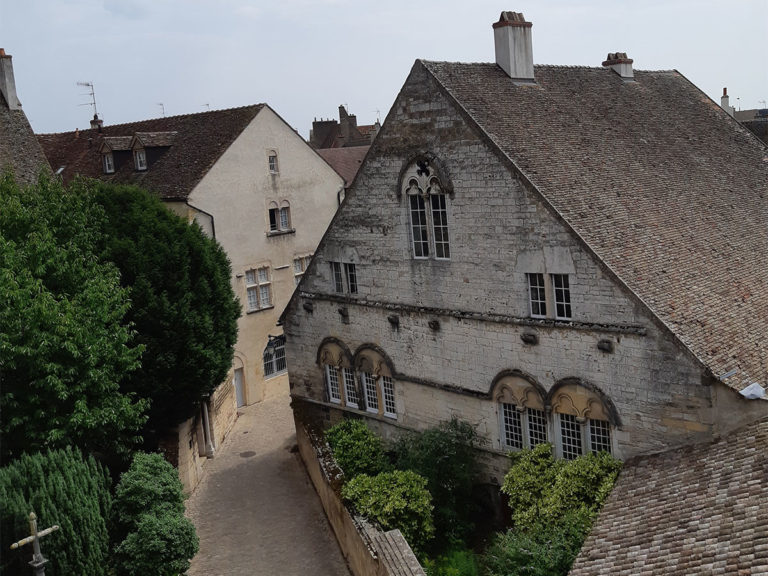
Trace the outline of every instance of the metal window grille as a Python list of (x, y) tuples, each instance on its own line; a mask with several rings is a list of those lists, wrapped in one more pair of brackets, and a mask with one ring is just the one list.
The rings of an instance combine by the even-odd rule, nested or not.
[(341, 393), (339, 383), (338, 369), (336, 366), (326, 365), (326, 373), (329, 397), (330, 401), (334, 403), (341, 403)]
[(506, 447), (520, 449), (523, 447), (523, 438), (522, 431), (521, 414), (512, 403), (502, 403), (502, 415), (503, 425), (504, 443)]
[(532, 448), (539, 444), (546, 443), (547, 441), (547, 422), (545, 413), (540, 410), (528, 408), (526, 412), (529, 444), (529, 448)]
[(446, 200), (444, 194), (435, 194), (430, 196), (432, 215), (432, 221), (436, 258), (449, 259), (450, 253), (448, 229)]
[(396, 417), (396, 409), (394, 389), (394, 384), (392, 380), (389, 376), (382, 376), (382, 394), (384, 405), (384, 412), (385, 416)]
[(355, 264), (349, 263), (345, 263), (344, 266), (345, 274), (349, 293), (353, 294), (358, 292), (356, 274), (356, 269)]
[(426, 211), (423, 197), (419, 195), (409, 195), (410, 205), (411, 226), (414, 256), (418, 258), (425, 258), (429, 256), (429, 246)]
[(545, 285), (544, 274), (538, 273), (530, 273), (528, 275), (530, 294), (530, 298), (531, 316), (536, 317), (545, 317), (547, 312), (546, 309), (546, 304)]
[(554, 274), (552, 277), (553, 281), (556, 316), (559, 319), (570, 319), (572, 315), (569, 284), (569, 279), (567, 274)]
[(370, 412), (378, 412), (379, 407), (378, 398), (376, 387), (376, 379), (371, 373), (363, 373), (364, 391), (365, 391), (366, 409)]
[(341, 269), (341, 263), (337, 262), (330, 262), (331, 268), (334, 284), (334, 291), (337, 293), (343, 293), (344, 291), (343, 279)]
[(574, 459), (582, 455), (582, 429), (575, 416), (568, 414), (559, 414), (562, 455), (564, 459)]
[(345, 387), (346, 405), (351, 407), (358, 408), (359, 402), (356, 383), (355, 381), (354, 372), (348, 369), (343, 368), (342, 371)]
[(589, 426), (590, 448), (592, 452), (597, 452), (604, 451), (610, 453), (611, 451), (610, 426), (608, 421), (591, 419), (589, 421)]
[(287, 370), (287, 366), (285, 352), (285, 336), (281, 335), (273, 338), (265, 349), (263, 356), (264, 376), (273, 376), (283, 373)]

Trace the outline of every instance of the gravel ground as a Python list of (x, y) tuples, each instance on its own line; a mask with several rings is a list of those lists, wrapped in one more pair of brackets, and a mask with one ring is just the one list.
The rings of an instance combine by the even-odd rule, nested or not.
[(295, 434), (287, 385), (269, 391), (266, 399), (261, 403), (239, 409), (239, 417), (229, 435), (217, 450), (214, 459), (206, 463), (205, 476), (187, 502), (187, 514), (195, 524), (200, 541), (200, 549), (188, 572), (190, 576), (278, 575), (283, 576), (349, 576), (349, 572), (313, 487), (297, 453), (290, 451), (295, 444)]

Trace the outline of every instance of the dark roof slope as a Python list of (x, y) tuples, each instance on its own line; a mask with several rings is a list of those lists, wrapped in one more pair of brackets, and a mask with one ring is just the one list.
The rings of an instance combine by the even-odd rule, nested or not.
[[(224, 152), (254, 118), (265, 105), (258, 104), (239, 108), (160, 118), (118, 125), (104, 126), (101, 132), (94, 129), (64, 133), (39, 135), (38, 138), (54, 171), (63, 167), (62, 175), (66, 183), (77, 174), (113, 182), (137, 184), (157, 193), (164, 199), (185, 199)], [(165, 147), (166, 151), (144, 171), (135, 171), (132, 162), (127, 162), (117, 168), (115, 174), (104, 174), (99, 149), (103, 139), (123, 150), (124, 139), (138, 134), (145, 146)]]
[(627, 462), (615, 486), (571, 570), (570, 576), (610, 575), (615, 576), (686, 576), (696, 574), (749, 575), (768, 574), (768, 420), (762, 420), (712, 444), (690, 447)]
[(13, 171), (16, 181), (21, 184), (30, 184), (35, 182), (41, 170), (50, 170), (48, 162), (38, 142), (23, 110), (10, 110), (4, 96), (0, 93), (0, 173), (9, 168)]
[(345, 181), (345, 186), (348, 187), (354, 179), (370, 146), (355, 146), (343, 148), (320, 148), (315, 150)]
[(609, 68), (536, 66), (536, 85), (515, 85), (496, 64), (421, 63), (506, 157), (510, 159), (582, 239), (714, 375), (719, 376), (735, 368), (739, 371), (725, 382), (740, 391), (751, 382), (768, 383), (768, 149), (678, 72), (635, 72), (635, 82), (625, 82)]

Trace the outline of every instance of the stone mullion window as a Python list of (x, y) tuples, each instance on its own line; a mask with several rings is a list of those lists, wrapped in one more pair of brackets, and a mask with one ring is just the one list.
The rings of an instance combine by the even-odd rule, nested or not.
[(409, 195), (412, 238), (413, 253), (415, 258), (427, 258), (429, 255), (429, 243), (426, 211), (423, 197), (418, 194)]
[(432, 194), (430, 198), (432, 209), (432, 217), (433, 235), (435, 247), (435, 256), (439, 259), (450, 259), (450, 252), (448, 231), (447, 214), (446, 198), (444, 194)]
[(559, 420), (560, 452), (563, 458), (568, 460), (576, 458), (584, 454), (583, 437), (581, 423), (578, 422), (577, 417), (570, 414), (558, 414)]
[(572, 315), (570, 294), (569, 279), (568, 274), (551, 274), (552, 278), (554, 294), (555, 314), (556, 319), (571, 319)]

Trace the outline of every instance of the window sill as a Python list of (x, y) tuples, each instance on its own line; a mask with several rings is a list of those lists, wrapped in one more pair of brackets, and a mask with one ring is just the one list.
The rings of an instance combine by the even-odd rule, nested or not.
[(266, 307), (257, 309), (251, 310), (246, 311), (246, 314), (253, 314), (272, 309), (274, 308), (274, 304)]
[(287, 230), (282, 230), (268, 231), (267, 233), (267, 237), (280, 236), (289, 234), (293, 234), (297, 231), (296, 230), (292, 228)]
[(283, 371), (276, 372), (268, 375), (264, 375), (264, 379), (267, 380), (271, 379), (287, 374), (287, 370), (281, 370)]

